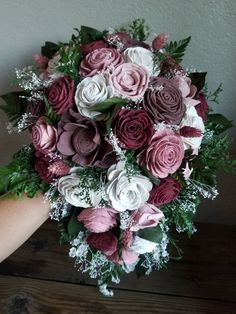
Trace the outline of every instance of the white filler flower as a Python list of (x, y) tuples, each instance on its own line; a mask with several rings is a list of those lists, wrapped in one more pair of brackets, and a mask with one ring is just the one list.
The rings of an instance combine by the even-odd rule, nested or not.
[(133, 210), (137, 209), (143, 205), (147, 201), (149, 197), (149, 192), (152, 188), (152, 184), (150, 180), (146, 177), (141, 175), (134, 175), (130, 178), (128, 178), (126, 172), (124, 168), (124, 162), (118, 162), (118, 164), (111, 166), (108, 170), (108, 179), (109, 181), (106, 191), (111, 202), (113, 208), (119, 212), (122, 212), (126, 210)]
[(160, 72), (159, 70), (155, 70), (154, 72), (154, 66), (153, 57), (154, 57), (153, 53), (149, 50), (142, 47), (135, 47), (131, 48), (127, 48), (123, 53), (123, 56), (126, 62), (130, 62), (138, 65), (141, 66), (145, 67), (148, 72), (150, 76), (155, 75), (155, 76), (159, 74)]
[(90, 118), (103, 119), (105, 115), (98, 112), (89, 110), (95, 105), (102, 102), (111, 97), (113, 93), (113, 89), (111, 86), (107, 85), (105, 77), (101, 73), (92, 77), (88, 77), (84, 79), (78, 84), (75, 95), (75, 102), (77, 106), (78, 110), (82, 115)]

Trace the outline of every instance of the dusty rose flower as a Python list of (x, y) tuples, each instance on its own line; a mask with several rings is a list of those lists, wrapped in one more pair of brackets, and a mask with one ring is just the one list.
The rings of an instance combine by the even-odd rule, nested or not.
[(58, 161), (54, 161), (48, 168), (50, 172), (57, 176), (64, 176), (68, 174), (69, 174), (70, 170), (70, 167), (61, 160), (56, 160)]
[(55, 111), (59, 114), (63, 114), (65, 111), (73, 106), (74, 93), (75, 89), (74, 82), (70, 77), (66, 76), (59, 78), (52, 83), (49, 87), (46, 93), (47, 98), (49, 103)]
[(159, 206), (170, 203), (172, 201), (178, 197), (181, 187), (180, 183), (175, 179), (170, 177), (162, 180), (161, 179), (161, 183), (153, 188), (150, 194), (149, 203), (156, 205), (154, 206)]
[(154, 39), (152, 42), (152, 49), (155, 51), (163, 48), (167, 42), (169, 36), (168, 35), (166, 32), (163, 32), (159, 34)]
[(122, 146), (128, 149), (137, 149), (142, 147), (147, 144), (147, 142), (153, 134), (153, 125), (152, 121), (148, 115), (144, 110), (138, 110), (120, 109), (116, 115), (113, 121), (113, 131), (116, 136), (120, 142)]
[(179, 124), (184, 115), (186, 109), (183, 100), (182, 94), (176, 83), (174, 81), (161, 77), (156, 77), (151, 79), (150, 88), (146, 92), (142, 104), (143, 108), (149, 113), (154, 121), (158, 123), (164, 121), (168, 124)]
[(123, 58), (119, 52), (116, 49), (112, 48), (101, 48), (92, 51), (88, 54), (85, 56), (80, 65), (80, 71), (81, 75), (85, 77), (89, 76), (93, 76), (99, 72), (102, 72), (108, 70), (112, 70), (118, 65), (124, 62)]
[(82, 222), (86, 228), (87, 229), (92, 232), (96, 233), (100, 233), (108, 231), (108, 230), (116, 225), (116, 211), (115, 211), (111, 208), (85, 208), (77, 217), (77, 219)]
[(136, 210), (132, 213), (131, 218), (132, 223), (130, 229), (132, 231), (137, 231), (140, 229), (148, 228), (157, 226), (158, 222), (164, 217), (163, 213), (157, 208), (153, 205), (145, 203), (142, 207), (141, 207), (137, 210)]
[(35, 170), (40, 178), (44, 181), (48, 183), (51, 183), (56, 176), (56, 175), (49, 170), (50, 162), (50, 157), (48, 156), (46, 156), (38, 152), (36, 152), (35, 157), (34, 166)]
[(109, 47), (107, 46), (109, 45), (102, 40), (97, 40), (99, 41), (96, 41), (86, 44), (80, 46), (81, 51), (83, 55), (86, 55), (91, 52), (95, 50), (96, 49), (105, 48)]
[(106, 231), (108, 232), (98, 233), (91, 233), (88, 237), (86, 242), (94, 248), (102, 252), (107, 256), (112, 256), (110, 255), (114, 254), (117, 249), (118, 243), (118, 241), (116, 237), (111, 231)]
[(143, 97), (148, 85), (149, 77), (147, 70), (141, 66), (135, 64), (129, 63), (123, 63), (115, 68), (113, 72), (110, 77), (110, 81), (116, 92), (123, 97), (128, 98), (133, 100), (137, 100)]
[(59, 135), (58, 141), (57, 148), (61, 154), (75, 162), (83, 166), (90, 166), (92, 165), (106, 168), (107, 167), (116, 162), (116, 156), (111, 145), (108, 142), (100, 133), (101, 125), (97, 122), (89, 118), (82, 116), (71, 109), (62, 116), (62, 118), (58, 125), (58, 129)]
[(139, 163), (147, 168), (155, 177), (164, 178), (173, 173), (179, 168), (181, 164), (184, 157), (184, 146), (182, 140), (180, 136), (175, 134), (172, 130), (168, 129), (164, 129), (164, 130), (156, 132), (152, 137), (147, 147), (138, 155)]
[(40, 117), (32, 128), (32, 135), (31, 133), (32, 138), (32, 142), (36, 150), (46, 155), (47, 154), (55, 150), (57, 141), (57, 129), (47, 123), (44, 117)]
[(198, 95), (198, 100), (201, 102), (195, 106), (195, 108), (197, 112), (197, 113), (203, 120), (205, 123), (207, 120), (207, 113), (209, 109), (209, 107), (206, 99), (204, 94), (201, 91)]

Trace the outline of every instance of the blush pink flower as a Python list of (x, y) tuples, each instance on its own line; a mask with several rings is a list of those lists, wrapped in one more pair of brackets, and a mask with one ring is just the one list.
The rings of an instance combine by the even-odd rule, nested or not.
[(117, 66), (111, 75), (110, 78), (111, 85), (114, 87), (115, 92), (124, 97), (133, 100), (137, 100), (143, 97), (148, 85), (149, 77), (147, 70), (143, 67), (132, 63), (124, 63), (118, 66)]
[(156, 38), (155, 37), (153, 41), (152, 42), (152, 49), (155, 51), (163, 48), (166, 44), (169, 36), (166, 32), (161, 32), (163, 33), (158, 34)]
[(93, 76), (99, 72), (101, 72), (114, 69), (115, 67), (124, 62), (122, 55), (115, 49), (113, 48), (99, 48), (101, 49), (96, 49), (87, 54), (82, 61), (80, 65), (80, 74), (85, 77), (89, 77)]
[(55, 150), (57, 141), (57, 137), (58, 137), (56, 128), (55, 128), (47, 123), (44, 117), (40, 117), (32, 128), (31, 130), (32, 134), (32, 142), (36, 150), (40, 152), (45, 155)]
[(132, 223), (130, 229), (131, 231), (135, 231), (135, 232), (141, 229), (147, 228), (154, 227), (159, 223), (160, 219), (164, 218), (164, 214), (157, 208), (154, 205), (145, 203), (142, 207), (141, 207), (133, 212), (131, 216), (131, 219)]
[(170, 177), (171, 178), (166, 178), (162, 180), (161, 181), (159, 185), (154, 187), (150, 193), (149, 203), (150, 201), (150, 203), (156, 205), (154, 206), (159, 206), (170, 203), (172, 201), (178, 197), (181, 187), (180, 183), (175, 179)]
[(148, 145), (148, 147), (141, 151), (141, 152), (138, 156), (139, 163), (143, 166), (145, 166), (147, 170), (151, 172), (155, 177), (164, 178), (171, 174), (175, 173), (180, 166), (184, 157), (184, 146), (181, 137), (169, 129), (165, 129), (156, 132), (152, 137)]
[(114, 234), (110, 231), (106, 231), (108, 232), (100, 233), (91, 233), (87, 238), (87, 243), (92, 247), (102, 252), (108, 257), (112, 255), (116, 252), (118, 245), (118, 240)]
[(111, 228), (115, 226), (117, 222), (116, 219), (117, 218), (116, 211), (110, 208), (85, 208), (77, 217), (77, 219), (82, 222), (83, 222), (84, 226), (90, 231), (94, 233), (100, 233), (108, 231)]

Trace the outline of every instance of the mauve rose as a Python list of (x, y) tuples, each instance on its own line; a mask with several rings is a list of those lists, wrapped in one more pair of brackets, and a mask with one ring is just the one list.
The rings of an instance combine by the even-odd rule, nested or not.
[(44, 181), (48, 183), (51, 183), (56, 176), (56, 175), (49, 170), (50, 162), (50, 158), (49, 156), (45, 156), (42, 154), (38, 152), (36, 152), (35, 157), (34, 166), (35, 170), (40, 178)]
[(46, 155), (47, 154), (55, 150), (56, 149), (57, 137), (57, 129), (46, 122), (45, 117), (40, 117), (32, 128), (32, 135), (31, 133), (32, 138), (32, 142), (36, 150)]
[(175, 179), (170, 177), (169, 177), (162, 180), (161, 181), (159, 185), (154, 187), (150, 193), (149, 203), (150, 201), (150, 203), (156, 205), (154, 206), (159, 206), (170, 203), (172, 201), (178, 197), (181, 187), (180, 183)]
[(109, 45), (102, 40), (97, 40), (99, 41), (96, 41), (86, 44), (80, 46), (81, 51), (83, 55), (86, 55), (91, 52), (95, 50), (96, 49), (103, 48), (107, 48), (108, 46)]
[(184, 146), (182, 140), (180, 136), (175, 134), (172, 130), (168, 129), (164, 129), (156, 132), (152, 137), (148, 145), (138, 156), (139, 163), (142, 165), (156, 177), (163, 178), (167, 177), (169, 173), (170, 174), (174, 173), (180, 166), (184, 157)]
[(55, 111), (59, 114), (63, 114), (65, 111), (73, 106), (74, 93), (75, 89), (74, 82), (70, 77), (66, 76), (59, 78), (52, 83), (47, 90), (46, 95), (49, 103)]
[(59, 134), (57, 148), (61, 154), (72, 159), (72, 161), (81, 165), (82, 166), (90, 166), (92, 165), (104, 168), (108, 167), (116, 162), (116, 155), (112, 147), (108, 141), (100, 134), (101, 127), (100, 123), (93, 120), (73, 111), (71, 108), (69, 111), (62, 115), (61, 120), (58, 125), (58, 130)]
[(110, 80), (111, 84), (114, 88), (115, 92), (124, 97), (133, 100), (137, 100), (143, 97), (148, 85), (149, 77), (147, 70), (143, 67), (135, 64), (129, 63), (123, 63), (115, 68), (114, 72), (110, 76)]
[(93, 76), (99, 72), (103, 72), (107, 70), (112, 70), (118, 65), (123, 63), (124, 62), (123, 58), (119, 52), (116, 49), (112, 48), (101, 48), (92, 51), (88, 54), (85, 56), (80, 65), (80, 74), (85, 77), (89, 77)]
[(145, 203), (142, 207), (141, 207), (133, 212), (130, 218), (131, 218), (132, 223), (130, 229), (131, 231), (135, 231), (135, 232), (141, 229), (153, 227), (157, 226), (158, 223), (160, 219), (164, 218), (164, 216), (162, 212), (157, 208), (153, 205)]
[(87, 208), (82, 211), (77, 217), (79, 221), (83, 222), (84, 226), (90, 231), (96, 233), (100, 233), (108, 231), (108, 230), (116, 225), (116, 217), (117, 219), (116, 211), (111, 208), (107, 208), (103, 207), (105, 208)]
[(169, 36), (168, 35), (166, 32), (163, 32), (159, 34), (154, 39), (152, 42), (152, 49), (155, 51), (163, 48), (165, 45), (167, 41)]
[(146, 92), (142, 104), (143, 108), (149, 113), (154, 121), (158, 123), (163, 121), (169, 124), (179, 124), (183, 117), (186, 109), (183, 100), (182, 94), (176, 83), (171, 80), (161, 77), (152, 77), (150, 84), (150, 88)]
[(106, 38), (109, 44), (114, 46), (118, 48), (116, 49), (123, 50), (130, 47), (138, 47), (136, 46), (142, 47), (148, 49), (150, 49), (150, 46), (147, 44), (143, 42), (132, 39), (128, 33), (124, 32), (116, 32), (118, 33), (108, 34), (108, 36)]
[(207, 113), (209, 109), (209, 107), (206, 99), (204, 94), (201, 91), (198, 95), (198, 100), (201, 102), (195, 106), (195, 108), (197, 112), (197, 113), (203, 120), (205, 123), (207, 120)]
[(117, 112), (112, 124), (113, 126), (113, 131), (116, 136), (120, 142), (122, 146), (128, 149), (137, 149), (142, 147), (147, 144), (147, 142), (153, 134), (153, 125), (152, 121), (148, 115), (144, 110), (136, 110), (122, 109)]
[(117, 249), (118, 244), (118, 240), (114, 234), (110, 231), (106, 231), (108, 232), (100, 233), (91, 233), (87, 238), (87, 243), (92, 247), (104, 253), (108, 257), (115, 253), (115, 252)]

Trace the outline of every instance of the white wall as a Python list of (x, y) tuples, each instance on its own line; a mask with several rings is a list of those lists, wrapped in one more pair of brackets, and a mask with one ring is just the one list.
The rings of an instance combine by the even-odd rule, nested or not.
[[(67, 41), (74, 27), (78, 27), (82, 24), (92, 26), (101, 30), (110, 26), (115, 27), (139, 17), (145, 18), (153, 31), (153, 35), (164, 30), (169, 33), (172, 40), (179, 39), (192, 35), (192, 41), (185, 58), (184, 65), (209, 72), (208, 76), (209, 88), (214, 89), (222, 81), (224, 90), (221, 96), (221, 104), (215, 109), (236, 121), (236, 34), (235, 30), (236, 22), (236, 0), (104, 0), (0, 0), (0, 95), (14, 88), (10, 85), (14, 79), (14, 68), (23, 66), (31, 63), (31, 56), (35, 53), (39, 53), (40, 47), (45, 40), (54, 41)], [(206, 202), (201, 207), (197, 216), (198, 220), (217, 222), (236, 223), (236, 197), (234, 176), (224, 176), (219, 179), (221, 196), (214, 202)], [(12, 153), (18, 149), (23, 142), (27, 141), (27, 136), (8, 135), (5, 129), (6, 118), (0, 113), (1, 130), (0, 135), (0, 165), (8, 162)], [(236, 153), (236, 144), (232, 148)], [(231, 132), (234, 136), (235, 129)]]

